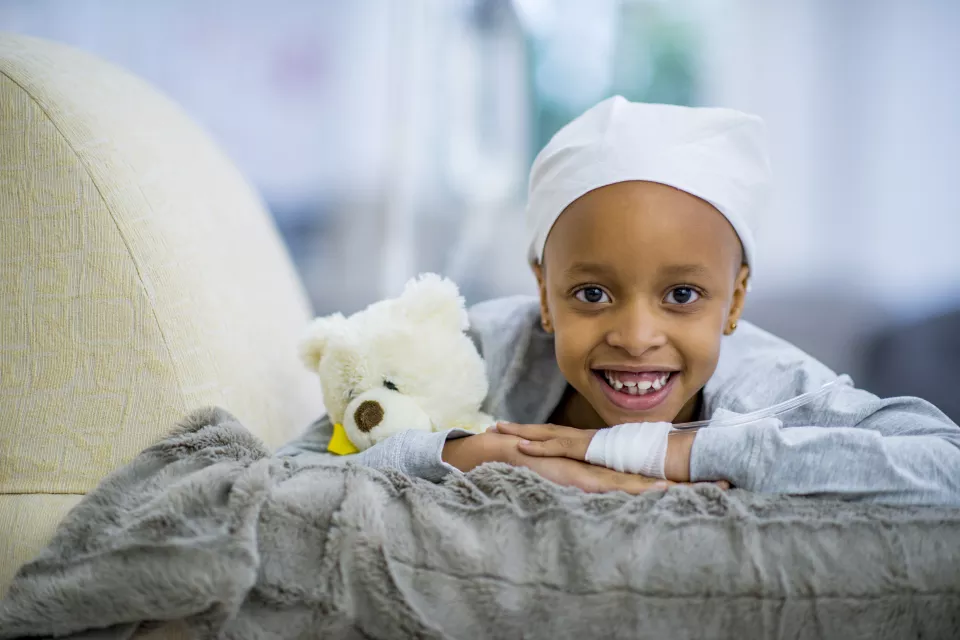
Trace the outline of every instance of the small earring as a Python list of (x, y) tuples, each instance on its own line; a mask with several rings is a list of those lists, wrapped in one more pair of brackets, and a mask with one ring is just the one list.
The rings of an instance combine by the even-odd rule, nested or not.
[(552, 333), (552, 324), (549, 319), (545, 314), (541, 314), (541, 326), (544, 331), (548, 333)]
[(737, 321), (734, 321), (730, 323), (728, 328), (727, 335), (729, 335), (735, 332), (737, 328), (738, 324)]

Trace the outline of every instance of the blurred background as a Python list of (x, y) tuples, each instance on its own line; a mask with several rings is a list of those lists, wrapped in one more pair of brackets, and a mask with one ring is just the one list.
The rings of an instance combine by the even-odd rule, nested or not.
[(376, 299), (397, 293), (407, 278), (425, 270), (440, 272), (457, 280), (468, 302), (536, 290), (524, 259), (523, 220), (526, 174), (536, 152), (558, 128), (594, 103), (616, 93), (634, 100), (731, 107), (758, 113), (768, 122), (776, 180), (776, 200), (759, 235), (759, 266), (746, 317), (800, 346), (876, 393), (921, 395), (960, 420), (960, 253), (960, 206), (956, 191), (960, 176), (960, 2), (949, 0), (287, 0), (0, 0), (0, 28), (69, 43), (117, 63), (161, 88), (207, 128), (262, 194), (286, 241), (318, 314), (355, 311)]

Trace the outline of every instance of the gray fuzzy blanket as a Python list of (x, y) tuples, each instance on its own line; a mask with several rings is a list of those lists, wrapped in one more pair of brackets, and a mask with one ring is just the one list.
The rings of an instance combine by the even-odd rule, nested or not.
[(129, 638), (178, 619), (190, 638), (670, 638), (960, 638), (960, 510), (893, 508), (763, 496), (708, 487), (679, 487), (634, 498), (622, 494), (590, 495), (553, 485), (525, 470), (492, 464), (438, 485), (318, 456), (312, 461), (275, 458), (228, 413), (215, 409), (194, 413), (177, 431), (113, 474), (71, 511), (46, 550), (21, 569), (0, 608), (0, 638), (51, 636)]

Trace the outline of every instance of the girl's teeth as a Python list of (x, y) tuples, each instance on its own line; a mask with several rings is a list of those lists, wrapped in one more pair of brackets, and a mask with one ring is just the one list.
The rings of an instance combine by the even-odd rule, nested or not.
[(643, 395), (652, 390), (656, 391), (662, 389), (665, 385), (671, 374), (666, 373), (655, 379), (651, 382), (647, 380), (637, 381), (633, 380), (622, 382), (618, 379), (614, 373), (608, 372), (604, 372), (605, 377), (610, 386), (617, 390), (630, 395)]

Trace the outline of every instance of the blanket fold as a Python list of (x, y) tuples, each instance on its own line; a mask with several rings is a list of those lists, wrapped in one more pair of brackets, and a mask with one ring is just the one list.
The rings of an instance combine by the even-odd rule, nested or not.
[(899, 508), (758, 495), (712, 487), (678, 487), (634, 497), (621, 494), (591, 495), (550, 483), (526, 470), (492, 463), (438, 485), (324, 456), (275, 457), (227, 411), (213, 408), (194, 412), (172, 434), (108, 477), (66, 516), (53, 540), (38, 557), (21, 568), (0, 607), (0, 639), (34, 637), (131, 638), (175, 620), (192, 638), (551, 638), (842, 637), (847, 638), (958, 637), (960, 631), (960, 511), (935, 508)]

